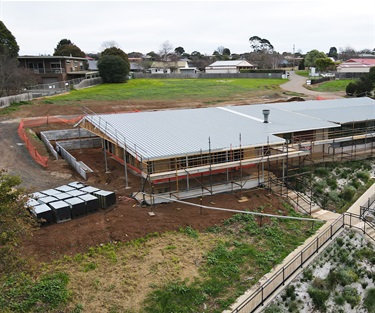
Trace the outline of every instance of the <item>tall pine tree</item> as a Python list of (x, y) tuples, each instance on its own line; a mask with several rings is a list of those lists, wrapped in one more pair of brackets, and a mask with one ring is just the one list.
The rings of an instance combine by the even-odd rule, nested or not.
[(15, 38), (2, 21), (0, 21), (0, 54), (2, 55), (6, 55), (12, 58), (16, 58), (18, 56), (19, 48)]

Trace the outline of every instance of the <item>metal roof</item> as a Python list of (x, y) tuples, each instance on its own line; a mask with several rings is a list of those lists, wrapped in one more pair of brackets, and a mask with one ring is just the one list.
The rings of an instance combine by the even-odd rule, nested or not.
[(315, 118), (326, 121), (343, 124), (355, 121), (357, 122), (375, 119), (375, 100), (363, 97), (364, 98), (357, 98), (337, 99), (317, 101), (293, 102), (283, 103), (267, 104), (267, 106), (272, 109), (276, 108), (281, 110)]
[[(345, 123), (370, 119), (375, 119), (375, 101), (369, 98), (355, 98), (351, 99), (340, 99), (317, 101), (294, 102), (203, 108), (115, 114), (88, 115), (84, 118), (105, 133), (121, 146), (125, 145), (139, 156), (149, 160), (176, 156), (180, 156), (217, 151), (222, 151), (244, 147), (283, 143), (284, 139), (274, 135), (277, 134), (309, 130), (340, 127), (339, 123)], [(270, 109), (269, 123), (263, 123), (263, 109)]]
[[(269, 143), (274, 144), (283, 143), (285, 139), (275, 136), (275, 134), (327, 128), (339, 127), (339, 123), (362, 121), (364, 117), (375, 119), (375, 101), (368, 98), (348, 99), (264, 104), (203, 108), (116, 114), (89, 115), (84, 118), (99, 128), (121, 146), (125, 145), (143, 159), (154, 159), (203, 153), (210, 151), (223, 151), (240, 147), (259, 146)], [(263, 123), (263, 109), (270, 109), (269, 123)]]
[(219, 67), (236, 66), (254, 66), (245, 60), (227, 60), (225, 61), (216, 61), (208, 66), (209, 67)]

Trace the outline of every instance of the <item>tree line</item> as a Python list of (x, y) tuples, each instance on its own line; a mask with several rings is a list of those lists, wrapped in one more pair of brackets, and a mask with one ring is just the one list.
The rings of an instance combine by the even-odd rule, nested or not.
[[(191, 66), (203, 71), (209, 64), (219, 60), (246, 60), (260, 69), (275, 69), (281, 67), (297, 67), (302, 70), (308, 67), (315, 67), (321, 71), (335, 70), (338, 59), (344, 60), (355, 57), (359, 57), (361, 53), (368, 53), (375, 54), (375, 50), (366, 49), (361, 51), (356, 51), (349, 47), (338, 51), (336, 47), (331, 47), (328, 53), (316, 50), (309, 51), (305, 56), (299, 51), (291, 53), (287, 52), (280, 53), (275, 51), (274, 47), (268, 39), (253, 35), (249, 39), (250, 52), (240, 54), (232, 53), (228, 47), (220, 46), (210, 55), (203, 54), (196, 50), (189, 54), (182, 46), (175, 47), (168, 41), (163, 42), (158, 52), (151, 51), (147, 53), (135, 52), (125, 53), (114, 40), (102, 43), (102, 52), (93, 54), (83, 52), (79, 47), (68, 39), (61, 39), (54, 50), (53, 56), (91, 57), (98, 61), (97, 65), (100, 75), (105, 82), (112, 83), (124, 82), (129, 78), (130, 68), (129, 58), (137, 58), (142, 68), (148, 69), (154, 61), (164, 62), (164, 64), (182, 59), (188, 59)], [(0, 97), (14, 93), (18, 93), (27, 86), (37, 83), (38, 77), (27, 69), (18, 67), (18, 57), (19, 47), (15, 38), (0, 20)]]

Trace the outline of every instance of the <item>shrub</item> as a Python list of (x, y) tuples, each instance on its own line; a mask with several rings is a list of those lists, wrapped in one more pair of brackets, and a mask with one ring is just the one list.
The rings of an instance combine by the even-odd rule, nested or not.
[(343, 291), (343, 296), (344, 298), (351, 306), (353, 308), (359, 304), (361, 299), (361, 298), (356, 288), (346, 286)]
[(335, 296), (334, 299), (335, 304), (339, 305), (341, 306), (345, 304), (345, 300), (342, 295), (337, 295), (339, 296)]
[(310, 296), (312, 300), (315, 307), (319, 310), (323, 312), (325, 312), (326, 308), (326, 305), (325, 304), (329, 297), (330, 293), (330, 291), (316, 287), (311, 286), (311, 287), (308, 288), (308, 293)]
[(307, 269), (303, 271), (303, 281), (311, 281), (313, 278), (313, 273), (311, 269)]
[(364, 306), (367, 310), (370, 313), (374, 313), (375, 311), (375, 288), (371, 288), (366, 291), (366, 294), (364, 300)]
[(324, 167), (318, 167), (320, 168), (316, 168), (314, 172), (315, 174), (316, 175), (320, 177), (326, 177), (330, 175), (330, 173), (329, 169), (328, 169)]
[(338, 184), (335, 178), (333, 178), (329, 177), (328, 179), (327, 177), (327, 184), (332, 190), (336, 190), (338, 188)]
[(352, 186), (348, 186), (344, 188), (340, 195), (341, 195), (341, 198), (348, 202), (351, 201), (356, 193), (356, 189)]
[(365, 183), (367, 183), (370, 178), (370, 174), (367, 172), (363, 171), (359, 171), (356, 175), (358, 179), (359, 179)]
[(294, 285), (290, 285), (286, 288), (285, 292), (286, 296), (292, 300), (295, 300), (296, 298), (295, 287)]
[(343, 267), (345, 268), (340, 268), (333, 270), (331, 270), (327, 278), (328, 283), (330, 287), (334, 288), (337, 284), (344, 286), (349, 285), (354, 282), (358, 281), (358, 276), (354, 271), (354, 270), (348, 267)]

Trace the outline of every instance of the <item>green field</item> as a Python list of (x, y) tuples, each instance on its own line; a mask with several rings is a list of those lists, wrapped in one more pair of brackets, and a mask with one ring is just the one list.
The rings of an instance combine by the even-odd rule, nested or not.
[(330, 92), (345, 91), (346, 87), (352, 80), (333, 80), (331, 81), (330, 81), (315, 85), (311, 85), (310, 88), (312, 90), (322, 92)]
[(80, 90), (74, 90), (69, 94), (53, 97), (53, 102), (66, 101), (78, 101), (91, 100), (104, 101), (129, 100), (168, 100), (191, 99), (208, 99), (212, 98), (229, 99), (239, 95), (246, 95), (250, 92), (259, 91), (280, 91), (279, 85), (286, 82), (282, 79), (131, 79), (127, 83), (115, 84), (104, 84)]

